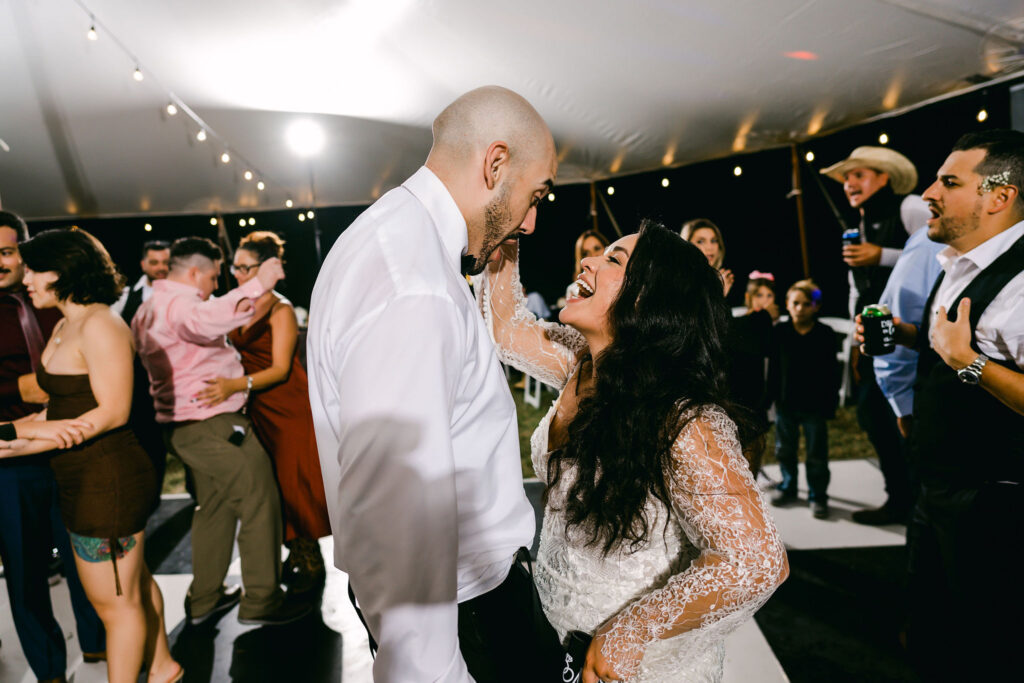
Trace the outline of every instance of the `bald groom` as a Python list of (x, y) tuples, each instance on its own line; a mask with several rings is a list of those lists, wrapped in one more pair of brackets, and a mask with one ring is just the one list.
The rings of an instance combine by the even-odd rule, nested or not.
[(538, 202), (551, 190), (557, 167), (553, 138), (542, 118), (524, 98), (502, 87), (484, 87), (464, 94), (440, 113), (433, 125), (434, 143), (424, 166), (362, 214), (337, 240), (320, 271), (312, 296), (308, 345), (310, 396), (334, 538), (336, 565), (349, 574), (350, 584), (378, 650), (373, 669), (375, 682), (547, 680), (555, 671), (557, 660), (548, 667), (552, 633), (537, 633), (530, 618), (531, 588), (528, 577), (512, 567), (517, 549), (531, 545), (536, 522), (522, 485), (516, 412), (487, 330), (463, 275), (480, 273), (501, 243), (533, 232)]

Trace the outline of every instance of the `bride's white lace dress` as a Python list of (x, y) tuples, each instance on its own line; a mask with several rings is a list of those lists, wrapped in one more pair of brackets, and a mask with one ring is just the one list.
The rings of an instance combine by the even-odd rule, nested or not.
[[(574, 629), (591, 633), (608, 624), (603, 655), (625, 679), (638, 683), (722, 680), (725, 636), (753, 615), (779, 584), (787, 571), (785, 550), (741, 452), (734, 424), (722, 409), (712, 406), (697, 413), (675, 440), (670, 486), (672, 505), (667, 507), (651, 496), (647, 503), (650, 540), (637, 550), (619, 549), (604, 557), (600, 547), (587, 546), (585, 532), (567, 528), (560, 506), (572, 477), (571, 468), (563, 473), (557, 490), (549, 492), (534, 574), (545, 612), (561, 638)], [(516, 263), (503, 262), (499, 268), (492, 267), (473, 283), (502, 360), (561, 390), (571, 376), (585, 342), (575, 330), (559, 324), (539, 322), (526, 310)], [(533, 466), (539, 478), (547, 483), (548, 432), (557, 401), (540, 423), (531, 440)]]

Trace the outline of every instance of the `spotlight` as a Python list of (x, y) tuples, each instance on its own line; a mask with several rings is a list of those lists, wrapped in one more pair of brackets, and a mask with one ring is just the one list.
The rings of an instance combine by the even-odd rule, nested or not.
[(152, 231), (152, 226), (150, 223), (146, 223), (144, 226), (144, 230), (148, 232)]
[(218, 225), (218, 221), (216, 217), (211, 217), (210, 220), (210, 225), (212, 226), (216, 226)]
[(224, 152), (221, 156), (221, 159), (222, 163), (226, 164), (230, 162), (230, 156), (228, 152)]
[(87, 40), (94, 41), (98, 40), (98, 35), (96, 30), (94, 26), (91, 26), (87, 33)]
[(879, 137), (878, 140), (880, 144), (885, 145), (889, 142), (889, 137), (886, 133), (882, 132)]
[(255, 225), (255, 219), (254, 217), (250, 217), (248, 220), (248, 225), (252, 226)]
[(287, 143), (294, 153), (302, 157), (312, 157), (322, 149), (325, 140), (322, 128), (313, 121), (306, 119), (301, 119), (292, 123), (288, 128), (285, 135)]
[(667, 178), (663, 178), (661, 181), (661, 185), (664, 189), (665, 188), (669, 187), (671, 181)]
[(300, 213), (298, 216), (299, 223), (300, 222), (304, 222), (306, 219), (306, 217), (304, 213)]
[(614, 195), (615, 191), (615, 189), (612, 185), (607, 188), (607, 193), (609, 196)]
[(265, 184), (262, 180), (257, 183), (257, 189), (262, 192), (265, 188)]
[(196, 135), (196, 139), (201, 142), (206, 140), (207, 138), (207, 134), (205, 130), (206, 129), (200, 129)]
[(144, 79), (144, 75), (139, 67), (136, 67), (133, 73), (133, 77), (135, 81), (140, 82)]
[(287, 208), (292, 208), (293, 206), (293, 200), (289, 198), (285, 202), (286, 209)]
[(253, 176), (252, 172), (248, 170), (243, 173), (245, 180), (250, 181), (252, 180)]
[(313, 211), (311, 210), (310, 210), (306, 212), (306, 215), (308, 219), (313, 219), (315, 215)]
[(808, 151), (805, 156), (806, 161), (811, 162), (814, 160), (815, 156), (813, 152), (812, 151)]
[(984, 122), (988, 118), (988, 114), (985, 109), (981, 109), (977, 114), (977, 122)]
[(555, 200), (555, 194), (552, 192), (548, 194), (547, 198), (549, 202), (554, 202)]
[(243, 217), (242, 219), (239, 219), (239, 226), (241, 227), (245, 227), (246, 223), (246, 221)]
[(169, 103), (166, 107), (166, 111), (169, 116), (174, 116), (178, 113), (178, 109), (174, 103)]
[(733, 170), (733, 174), (738, 177), (742, 175), (743, 171), (742, 167), (740, 166), (735, 166)]

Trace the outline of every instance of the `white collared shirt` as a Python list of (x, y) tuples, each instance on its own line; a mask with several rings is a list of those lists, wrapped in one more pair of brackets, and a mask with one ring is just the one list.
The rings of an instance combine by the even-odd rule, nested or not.
[(471, 681), (458, 647), (458, 604), (493, 589), (506, 578), (516, 549), (532, 544), (536, 520), (523, 488), (515, 407), (489, 335), (459, 265), (467, 246), (467, 226), (444, 183), (424, 167), (365, 211), (338, 239), (324, 262), (313, 290), (307, 346), (310, 399), (334, 538), (336, 565), (345, 571), (380, 648), (374, 664), (375, 681)]
[[(975, 333), (980, 352), (996, 360), (1013, 360), (1019, 368), (1024, 369), (1024, 271), (1012, 279), (993, 300), (980, 317)], [(1024, 220), (963, 254), (948, 246), (935, 256), (946, 273), (931, 308), (932, 330), (939, 306), (945, 306), (947, 311), (971, 281), (1017, 241), (1024, 233)]]
[(133, 286), (124, 288), (118, 300), (109, 307), (118, 315), (121, 315), (127, 302), (128, 297), (131, 291), (142, 289), (142, 302), (147, 302), (152, 295), (152, 284), (147, 275), (143, 274)]

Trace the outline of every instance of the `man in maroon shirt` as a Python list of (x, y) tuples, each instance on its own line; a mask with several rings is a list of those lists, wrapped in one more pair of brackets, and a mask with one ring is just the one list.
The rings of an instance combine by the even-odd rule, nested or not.
[[(87, 662), (104, 658), (105, 637), (101, 622), (83, 592), (75, 567), (67, 533), (59, 514), (56, 485), (45, 453), (35, 456), (0, 459), (0, 549), (14, 623), (26, 658), (35, 676), (41, 681), (65, 681), (66, 647), (62, 629), (53, 616), (48, 579), (48, 566), (52, 547), (57, 547), (65, 558), (64, 569), (67, 578), (81, 646)], [(7, 422), (42, 410), (47, 399), (36, 381), (34, 372), (47, 339), (60, 316), (58, 309), (36, 310), (29, 301), (21, 284), (25, 273), (17, 244), (27, 238), (27, 227), (19, 216), (0, 210), (0, 331), (0, 422)]]

